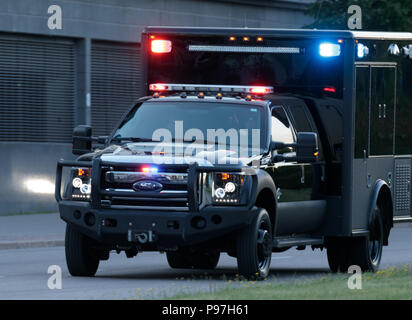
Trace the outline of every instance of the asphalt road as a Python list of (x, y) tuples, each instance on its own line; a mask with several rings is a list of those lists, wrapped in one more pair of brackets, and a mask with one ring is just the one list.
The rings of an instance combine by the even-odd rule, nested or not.
[[(214, 290), (229, 285), (227, 280), (236, 277), (236, 260), (223, 253), (217, 269), (205, 276), (205, 272), (200, 270), (174, 270), (169, 268), (164, 254), (156, 253), (143, 253), (132, 259), (126, 259), (125, 255), (113, 253), (108, 261), (101, 262), (98, 272), (94, 278), (74, 278), (69, 275), (65, 262), (63, 247), (0, 250), (0, 299), (122, 299), (133, 298), (142, 299), (160, 298), (183, 292), (195, 292), (199, 290)], [(325, 251), (313, 251), (309, 248), (303, 251), (291, 249), (283, 253), (273, 254), (271, 269), (271, 275), (268, 281), (288, 281), (313, 277), (318, 277), (329, 272)], [(401, 227), (393, 229), (390, 239), (390, 246), (384, 248), (381, 268), (403, 266), (408, 263), (412, 266), (412, 227)], [(62, 270), (62, 289), (50, 290), (47, 285), (50, 276), (47, 272), (49, 265), (59, 265)]]

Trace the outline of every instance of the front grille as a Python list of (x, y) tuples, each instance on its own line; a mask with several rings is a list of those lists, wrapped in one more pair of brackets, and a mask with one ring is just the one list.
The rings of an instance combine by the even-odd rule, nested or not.
[[(102, 167), (100, 180), (101, 182), (101, 190), (103, 203), (110, 203), (111, 207), (138, 208), (142, 208), (150, 210), (180, 210), (184, 211), (188, 210), (188, 186), (187, 181), (188, 177), (187, 168), (175, 169), (177, 168), (159, 167), (157, 173), (145, 173), (137, 171), (135, 167), (111, 167)], [(134, 188), (134, 184), (140, 181), (143, 182), (156, 182), (161, 184), (160, 190), (142, 190)]]

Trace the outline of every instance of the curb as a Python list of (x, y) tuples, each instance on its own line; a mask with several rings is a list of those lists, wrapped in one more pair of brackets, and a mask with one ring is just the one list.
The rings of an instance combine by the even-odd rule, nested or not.
[(37, 240), (15, 241), (0, 241), (0, 250), (15, 249), (33, 248), (46, 247), (53, 247), (64, 246), (64, 240), (59, 239), (57, 240)]

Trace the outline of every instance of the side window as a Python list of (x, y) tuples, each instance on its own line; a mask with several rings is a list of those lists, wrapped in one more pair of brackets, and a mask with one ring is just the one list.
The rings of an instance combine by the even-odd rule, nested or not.
[(295, 142), (290, 123), (288, 118), (282, 106), (277, 106), (272, 109), (271, 126), (271, 132), (272, 140), (281, 142), (289, 144)]
[(289, 107), (290, 111), (291, 112), (295, 123), (295, 127), (298, 133), (299, 132), (310, 132), (314, 131), (309, 121), (303, 106), (300, 105), (297, 105)]

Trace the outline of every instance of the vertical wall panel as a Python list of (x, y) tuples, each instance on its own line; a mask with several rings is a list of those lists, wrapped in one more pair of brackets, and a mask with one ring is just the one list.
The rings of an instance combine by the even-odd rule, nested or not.
[(44, 37), (32, 37), (0, 35), (0, 141), (57, 142), (70, 142), (74, 123), (75, 79), (75, 58), (73, 42), (69, 41)]
[(133, 103), (137, 99), (141, 96), (141, 69), (140, 48), (138, 44), (128, 44), (96, 41), (92, 43), (91, 76), (91, 117), (92, 121), (93, 135), (108, 135), (112, 130), (121, 117), (129, 108)]

